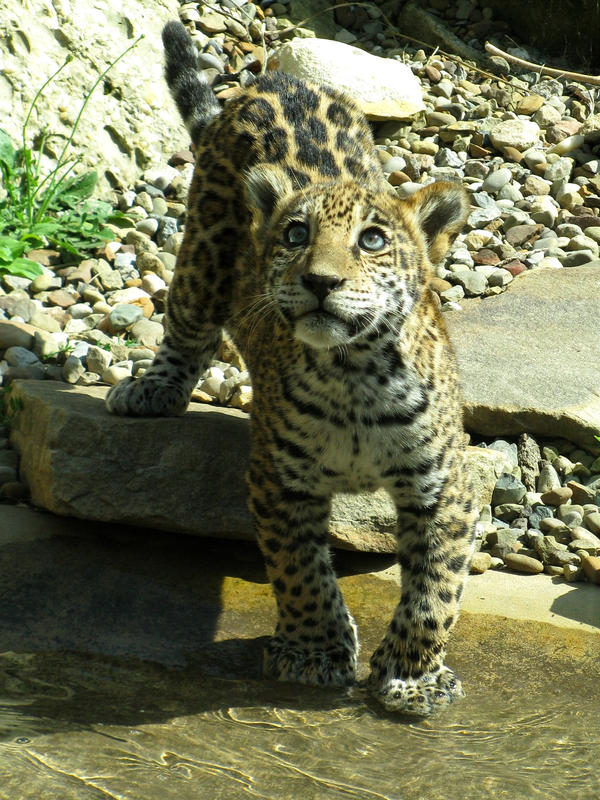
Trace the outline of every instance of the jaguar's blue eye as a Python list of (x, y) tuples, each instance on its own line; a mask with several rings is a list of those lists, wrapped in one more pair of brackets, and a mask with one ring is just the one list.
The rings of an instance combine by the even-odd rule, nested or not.
[(382, 250), (387, 245), (388, 241), (383, 232), (379, 228), (373, 227), (365, 230), (359, 235), (358, 243), (361, 249), (371, 252), (376, 252)]
[(308, 227), (305, 223), (297, 222), (293, 222), (285, 229), (284, 237), (287, 244), (294, 246), (300, 246), (306, 243), (309, 237), (309, 231)]

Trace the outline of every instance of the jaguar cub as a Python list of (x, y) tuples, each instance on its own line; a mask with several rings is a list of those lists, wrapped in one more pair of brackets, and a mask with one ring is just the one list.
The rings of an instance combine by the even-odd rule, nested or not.
[(264, 653), (264, 675), (302, 683), (348, 685), (356, 680), (358, 644), (356, 626), (339, 592), (328, 549), (328, 518), (332, 493), (386, 489), (397, 505), (399, 561), (402, 569), (401, 599), (382, 641), (371, 659), (370, 690), (389, 709), (426, 715), (462, 694), (460, 682), (443, 662), (448, 635), (455, 622), (472, 551), (474, 516), (465, 465), (457, 371), (445, 328), (428, 283), (432, 268), (465, 222), (468, 206), (464, 190), (450, 182), (429, 185), (405, 200), (398, 199), (383, 176), (367, 122), (351, 99), (328, 87), (312, 85), (279, 73), (266, 74), (221, 108), (197, 70), (195, 50), (182, 24), (170, 23), (164, 29), (167, 81), (196, 148), (197, 163), (190, 189), (186, 228), (168, 298), (166, 335), (151, 367), (140, 379), (124, 379), (107, 393), (108, 410), (121, 415), (175, 415), (185, 412), (192, 389), (221, 342), (223, 328), (230, 333), (249, 367), (253, 388), (251, 459), (248, 474), (249, 501), (278, 609), (277, 628)]

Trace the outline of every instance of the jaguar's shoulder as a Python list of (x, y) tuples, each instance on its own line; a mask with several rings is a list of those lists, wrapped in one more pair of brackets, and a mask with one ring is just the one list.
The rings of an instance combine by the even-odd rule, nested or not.
[(243, 91), (226, 103), (222, 111), (204, 131), (197, 144), (198, 156), (206, 149), (227, 163), (240, 175), (256, 165), (266, 165), (272, 170), (282, 170), (291, 181), (294, 189), (301, 189), (312, 183), (353, 180), (374, 189), (389, 190), (376, 153), (371, 129), (364, 115), (351, 98), (328, 86), (317, 85), (280, 72), (272, 72), (261, 76)]

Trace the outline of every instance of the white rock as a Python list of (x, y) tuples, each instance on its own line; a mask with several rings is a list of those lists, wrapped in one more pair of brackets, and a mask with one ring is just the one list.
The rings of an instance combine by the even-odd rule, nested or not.
[(93, 346), (88, 342), (81, 340), (79, 341), (71, 342), (72, 349), (70, 351), (70, 355), (79, 358), (79, 359), (86, 358), (90, 348)]
[(370, 119), (406, 119), (425, 109), (422, 98), (420, 84), (409, 67), (396, 60), (378, 57), (344, 43), (323, 39), (303, 39), (297, 38), (284, 44), (269, 65), (292, 75), (317, 83), (322, 83), (348, 93)]
[(157, 292), (166, 287), (166, 282), (154, 273), (148, 272), (142, 277), (142, 289), (152, 296)]
[(222, 381), (225, 379), (224, 370), (219, 367), (215, 366), (211, 366), (205, 371), (204, 375), (204, 379), (211, 378), (216, 378)]
[(441, 96), (448, 100), (449, 100), (454, 92), (455, 87), (451, 80), (444, 78), (437, 83), (433, 85), (431, 91), (433, 94)]
[(218, 391), (218, 399), (220, 403), (225, 404), (232, 396), (238, 384), (238, 380), (234, 377), (226, 379), (220, 384)]
[(62, 367), (62, 376), (65, 381), (71, 384), (75, 384), (86, 370), (82, 362), (76, 355), (69, 355)]
[(131, 266), (135, 262), (136, 258), (135, 253), (127, 252), (116, 252), (114, 260), (114, 265), (115, 269), (123, 268)]
[(523, 199), (523, 195), (518, 185), (514, 183), (508, 183), (500, 189), (496, 196), (498, 201), (507, 201), (513, 204)]
[(395, 156), (388, 159), (383, 164), (383, 169), (384, 173), (391, 173), (397, 171), (402, 171), (406, 167), (406, 163), (405, 159), (399, 156)]
[(150, 236), (153, 236), (156, 232), (158, 230), (159, 222), (156, 218), (147, 218), (139, 221), (136, 225), (136, 230), (137, 230)]
[(82, 333), (90, 329), (90, 325), (86, 323), (86, 319), (71, 319), (66, 322), (64, 329), (65, 334), (77, 334)]
[(465, 294), (463, 287), (457, 284), (441, 292), (440, 296), (444, 301), (448, 302), (455, 302), (459, 300), (464, 298)]
[(533, 120), (543, 128), (556, 123), (560, 121), (561, 117), (560, 111), (549, 104), (544, 104), (541, 108), (536, 111), (533, 116)]
[(580, 193), (580, 187), (576, 184), (570, 183), (566, 183), (556, 191), (555, 198), (562, 208), (571, 209), (578, 205), (582, 205), (584, 202), (582, 195)]
[(149, 293), (138, 287), (128, 287), (128, 288), (117, 290), (108, 294), (107, 299), (110, 303), (112, 305), (126, 304), (131, 303), (142, 298), (149, 298)]
[(600, 243), (600, 226), (589, 226), (586, 230), (586, 236), (593, 239), (596, 243)]
[[(469, 251), (466, 247), (458, 247), (451, 253), (451, 260), (458, 263), (473, 266), (473, 259)], [(465, 236), (463, 241), (467, 242), (467, 237)], [(473, 233), (478, 232), (478, 228), (477, 230), (470, 232)]]
[(86, 364), (88, 371), (102, 375), (108, 368), (112, 362), (113, 356), (111, 352), (95, 346), (90, 346), (90, 347), (87, 353)]
[(145, 180), (150, 184), (161, 190), (166, 189), (172, 182), (175, 178), (179, 176), (179, 171), (173, 167), (166, 165), (158, 168), (154, 168), (146, 171), (144, 175)]
[(127, 369), (131, 374), (133, 367), (133, 361), (128, 359), (122, 361), (116, 362), (113, 366), (118, 368)]
[(214, 398), (218, 398), (220, 393), (220, 388), (224, 381), (216, 377), (207, 377), (200, 385), (199, 389)]
[(501, 121), (490, 133), (490, 138), (495, 148), (502, 149), (509, 146), (513, 147), (521, 152), (533, 147), (539, 141), (540, 135), (540, 129), (538, 125), (531, 120), (518, 119)]
[(576, 134), (562, 140), (562, 141), (552, 146), (547, 152), (551, 154), (556, 153), (554, 154), (563, 155), (579, 148), (584, 144), (585, 138), (581, 134)]
[(512, 174), (510, 170), (506, 168), (501, 168), (489, 173), (482, 183), (482, 189), (487, 192), (494, 193), (498, 191), (508, 183), (512, 178)]
[(131, 326), (130, 331), (131, 336), (144, 346), (154, 346), (160, 343), (164, 334), (164, 330), (163, 325), (153, 320), (141, 319)]
[(92, 307), (87, 303), (76, 303), (69, 308), (69, 312), (74, 319), (82, 319), (88, 316), (93, 313)]
[(539, 149), (535, 148), (530, 148), (523, 153), (523, 159), (527, 166), (532, 169), (538, 164), (546, 163), (546, 156), (545, 152)]
[(540, 268), (562, 269), (563, 265), (557, 257), (550, 256), (546, 256), (539, 261), (535, 264), (535, 268)]
[(122, 379), (131, 376), (131, 369), (121, 366), (113, 365), (102, 372), (102, 381), (111, 385), (118, 383)]
[(558, 217), (559, 209), (556, 202), (552, 199), (550, 195), (540, 195), (532, 203), (530, 209), (530, 216), (534, 222), (543, 224), (548, 227), (552, 227)]
[(34, 333), (34, 344), (33, 349), (36, 355), (41, 359), (56, 354), (61, 347), (65, 345), (67, 338), (64, 333), (53, 333), (36, 329)]
[(564, 245), (566, 250), (579, 250), (590, 249), (597, 252), (599, 245), (595, 240), (582, 233), (574, 236)]

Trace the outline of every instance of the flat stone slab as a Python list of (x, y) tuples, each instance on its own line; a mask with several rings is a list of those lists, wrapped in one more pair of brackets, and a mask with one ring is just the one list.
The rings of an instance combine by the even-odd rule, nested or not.
[[(61, 515), (213, 537), (254, 540), (253, 522), (246, 505), (245, 473), (249, 454), (248, 415), (240, 411), (191, 402), (186, 415), (176, 418), (126, 418), (110, 415), (104, 407), (105, 387), (76, 388), (62, 383), (26, 381), (16, 383), (14, 393), (22, 402), (22, 409), (14, 418), (10, 439), (20, 454), (20, 475), (30, 488), (32, 504)], [(337, 503), (331, 523), (333, 543), (345, 548), (389, 552), (395, 551), (394, 512), (387, 496), (377, 492), (372, 501), (348, 496)]]
[(600, 260), (580, 267), (532, 271), (519, 276), (502, 295), (473, 303), (465, 302), (463, 311), (444, 315), (458, 359), (466, 405), (465, 423), (468, 430), (486, 436), (514, 435), (524, 432), (555, 438), (562, 437), (587, 447), (594, 443), (593, 435), (600, 433)]
[[(16, 381), (12, 392), (21, 407), (11, 423), (11, 441), (20, 454), (20, 476), (30, 488), (32, 504), (61, 515), (211, 537), (254, 540), (253, 522), (246, 506), (245, 473), (249, 455), (248, 415), (240, 411), (191, 402), (186, 415), (176, 418), (127, 418), (110, 415), (104, 405), (105, 387), (74, 387), (65, 383), (46, 381)], [(388, 553), (396, 551), (395, 510), (387, 494), (382, 491), (371, 494), (335, 496), (330, 524), (331, 543), (339, 548)], [(489, 503), (494, 485), (506, 462), (503, 454), (470, 447), (469, 452), (478, 504)]]

